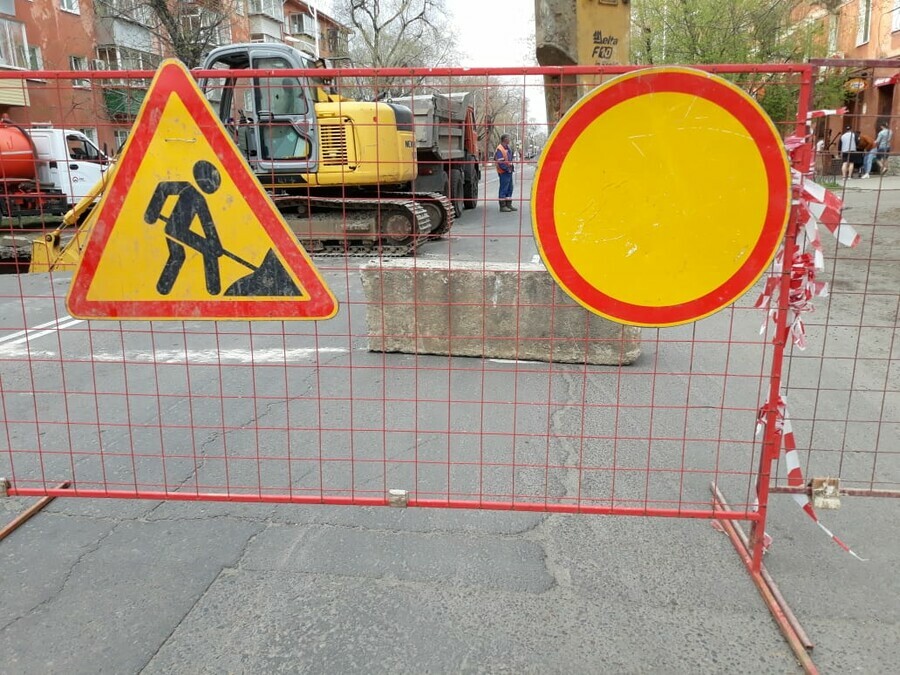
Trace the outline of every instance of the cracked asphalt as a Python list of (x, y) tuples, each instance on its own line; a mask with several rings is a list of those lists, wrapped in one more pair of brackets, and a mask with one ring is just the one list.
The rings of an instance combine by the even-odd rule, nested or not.
[[(253, 673), (336, 672), (645, 673), (800, 672), (727, 538), (705, 521), (476, 511), (125, 500), (57, 499), (0, 545), (0, 673)], [(92, 442), (91, 423), (109, 422), (102, 439), (108, 458), (80, 457), (75, 468), (85, 481), (134, 477), (189, 488), (220, 484), (227, 471), (232, 484), (277, 483), (277, 475), (256, 475), (258, 454), (239, 454), (247, 446), (275, 455), (281, 426), (304, 419), (303, 396), (367, 395), (350, 414), (338, 405), (321, 413), (329, 429), (383, 416), (384, 380), (327, 378), (352, 363), (400, 379), (408, 357), (396, 355), (397, 372), (384, 369), (383, 355), (320, 351), (311, 367), (275, 377), (259, 378), (239, 367), (216, 367), (189, 382), (196, 399), (186, 405), (180, 371), (131, 357), (127, 396), (119, 395), (122, 364), (85, 361), (60, 368), (43, 351), (49, 343), (33, 341), (30, 361), (2, 356), (3, 411), (28, 410), (14, 382), (26, 376), (44, 384), (64, 376), (69, 397), (27, 404), (49, 416), (64, 403), (70, 418), (88, 424), (47, 426), (38, 440), (23, 424), (6, 431), (24, 443)], [(837, 550), (786, 496), (773, 496), (768, 530), (776, 541), (766, 564), (816, 645), (813, 657), (823, 672), (894, 673), (900, 658), (900, 547), (896, 534), (900, 511), (895, 500), (854, 499), (824, 518), (870, 561), (862, 564)], [(450, 239), (430, 245), (423, 257), (465, 257), (490, 245), (491, 260), (529, 260), (534, 253), (523, 212), (500, 221), (482, 208), (466, 213)], [(411, 410), (398, 403), (388, 417), (448, 415), (446, 398), (476, 382), (499, 398), (547, 396), (548, 382), (541, 373), (523, 376), (524, 393), (476, 368), (474, 381), (461, 365), (453, 384), (437, 376), (414, 385), (438, 403)], [(63, 297), (67, 277), (0, 278), (0, 319), (13, 326), (20, 294), (43, 310)], [(292, 456), (301, 460), (290, 484), (299, 490), (320, 480), (347, 481), (340, 463), (319, 475), (316, 451), (348, 440), (338, 432), (318, 437), (314, 429), (297, 436)], [(545, 444), (528, 445), (529, 429), (566, 429), (575, 419), (564, 405), (516, 419), (520, 453), (545, 452)], [(603, 379), (585, 384), (577, 373), (560, 372), (552, 383), (556, 403), (573, 401), (617, 394)], [(208, 349), (201, 336), (173, 332), (128, 336), (131, 350)], [(449, 449), (446, 434), (417, 437), (397, 430), (391, 459), (417, 448), (422, 461), (438, 460)], [(498, 405), (473, 414), (482, 391), (460, 404), (459, 426), (490, 431), (509, 427)], [(69, 329), (49, 336), (53, 347), (102, 353), (117, 336)], [(285, 339), (262, 332), (247, 339), (222, 325), (218, 346), (266, 351)], [(360, 465), (351, 485), (373, 490), (410, 480), (401, 469), (387, 478)], [(474, 478), (472, 473), (428, 473), (423, 467), (416, 484), (439, 491)], [(189, 438), (192, 455), (157, 462), (158, 447)], [(40, 468), (17, 458), (19, 471), (62, 475), (69, 467), (49, 456)], [(578, 458), (578, 443), (562, 437), (554, 459), (565, 467)], [(554, 495), (571, 494), (580, 484), (566, 473), (542, 488)], [(0, 523), (10, 519), (34, 500), (0, 498)], [(872, 219), (872, 194), (849, 192), (847, 204)], [(705, 500), (705, 482), (688, 479), (677, 496)], [(673, 380), (665, 394), (704, 403), (709, 391), (683, 392)], [(900, 189), (881, 195), (878, 209), (900, 209)], [(353, 334), (346, 324), (321, 327), (321, 340)], [(497, 492), (510, 488), (500, 477), (484, 474), (483, 485)], [(859, 283), (848, 258), (838, 285)], [(149, 449), (145, 458), (120, 453), (133, 445)], [(835, 414), (827, 402), (814, 401), (816, 415)], [(278, 395), (286, 386), (299, 399), (288, 406)], [(227, 451), (238, 455), (228, 468), (214, 457)], [(0, 476), (8, 472), (10, 456), (0, 448)], [(523, 471), (518, 488), (526, 491), (536, 478)], [(452, 450), (469, 459), (472, 448), (462, 442)], [(799, 382), (805, 368), (799, 360), (789, 375)], [(488, 453), (504, 448), (500, 439), (485, 444)], [(106, 382), (99, 394), (83, 382)], [(332, 270), (330, 280), (341, 283), (340, 270)], [(660, 485), (659, 499), (674, 498)], [(897, 481), (896, 464), (884, 468)], [(160, 432), (161, 419), (174, 427)]]

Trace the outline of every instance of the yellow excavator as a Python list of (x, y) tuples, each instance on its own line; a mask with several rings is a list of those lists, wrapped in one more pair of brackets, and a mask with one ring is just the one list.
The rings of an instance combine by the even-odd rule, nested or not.
[[(278, 74), (278, 70), (311, 69), (323, 66), (287, 44), (249, 43), (223, 46), (212, 51), (205, 60), (203, 70), (223, 70), (223, 77), (202, 79), (199, 84), (247, 162), (307, 251), (320, 255), (411, 255), (422, 241), (447, 233), (464, 204), (465, 174), (479, 171), (474, 156), (437, 167), (452, 172), (455, 179), (443, 192), (418, 189), (419, 161), (413, 113), (409, 108), (391, 103), (354, 101), (333, 93), (327, 78), (305, 78)], [(33, 243), (31, 272), (71, 268), (77, 263), (92, 226), (91, 209), (107, 185), (104, 178), (64, 219), (60, 228)], [(268, 77), (240, 78), (240, 69), (266, 70)], [(472, 137), (462, 127), (473, 122), (471, 116), (457, 122), (461, 128), (459, 135), (447, 135), (447, 139)]]

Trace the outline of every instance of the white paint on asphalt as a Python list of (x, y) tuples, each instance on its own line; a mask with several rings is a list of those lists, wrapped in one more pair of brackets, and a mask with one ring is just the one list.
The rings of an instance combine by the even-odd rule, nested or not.
[[(82, 360), (107, 363), (134, 363), (210, 365), (227, 364), (277, 364), (308, 360), (320, 354), (335, 354), (348, 353), (349, 349), (322, 347), (319, 348), (298, 348), (292, 349), (270, 348), (249, 350), (245, 349), (207, 349), (203, 350), (161, 349), (153, 351), (147, 350), (127, 350), (126, 353), (95, 350), (92, 355), (86, 357)], [(16, 347), (16, 343), (0, 345), (0, 354), (4, 357), (29, 357), (33, 359), (57, 360), (61, 356), (55, 351), (30, 349), (26, 347)]]
[(83, 320), (75, 319), (68, 314), (52, 321), (6, 335), (0, 338), (0, 343), (3, 347), (16, 345), (25, 343), (43, 336), (50, 335), (70, 327), (83, 323)]

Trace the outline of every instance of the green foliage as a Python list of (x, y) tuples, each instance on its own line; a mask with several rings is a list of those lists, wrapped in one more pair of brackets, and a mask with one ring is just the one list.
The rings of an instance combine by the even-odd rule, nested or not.
[[(632, 60), (639, 64), (746, 64), (801, 63), (812, 57), (824, 56), (827, 43), (823, 22), (800, 24), (791, 22), (791, 10), (798, 4), (796, 0), (642, 0), (633, 4)], [(767, 73), (761, 73), (732, 79), (755, 97), (777, 125), (786, 133), (792, 132), (797, 110), (800, 87), (795, 83), (796, 77)], [(815, 86), (813, 107), (832, 108), (843, 105), (842, 73), (830, 71), (823, 74)]]
[(795, 0), (642, 0), (635, 3), (633, 14), (632, 57), (635, 63), (656, 64), (674, 63), (693, 64), (736, 63), (764, 63), (793, 61), (803, 56), (804, 37), (787, 36), (785, 29)]

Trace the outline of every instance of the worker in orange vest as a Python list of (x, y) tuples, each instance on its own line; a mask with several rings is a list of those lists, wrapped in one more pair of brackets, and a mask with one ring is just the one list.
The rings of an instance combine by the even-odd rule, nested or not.
[(509, 146), (510, 136), (507, 134), (503, 134), (500, 139), (500, 143), (497, 147), (495, 154), (495, 161), (500, 183), (499, 188), (499, 196), (500, 212), (507, 212), (517, 211), (518, 209), (512, 205), (513, 183), (513, 179), (514, 167), (512, 161), (512, 152)]

